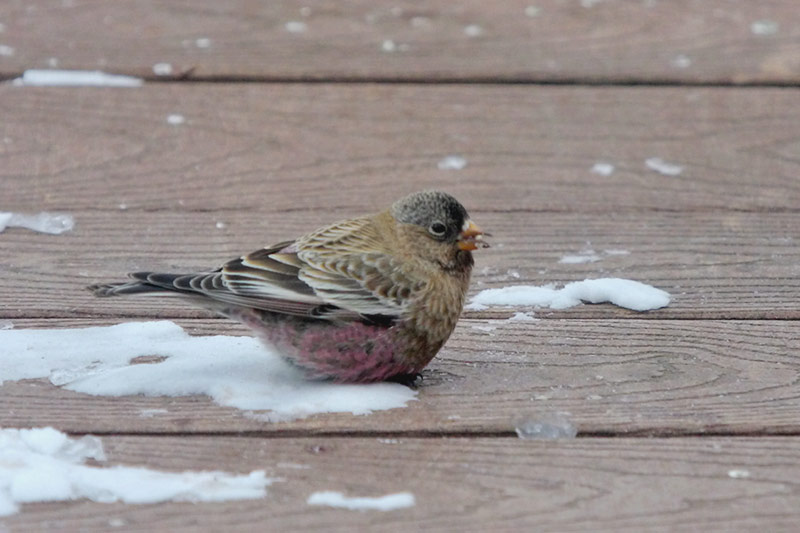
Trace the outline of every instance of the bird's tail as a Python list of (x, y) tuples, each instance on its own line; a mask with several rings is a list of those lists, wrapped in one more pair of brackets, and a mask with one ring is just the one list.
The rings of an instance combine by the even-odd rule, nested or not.
[(104, 284), (95, 284), (87, 287), (95, 296), (102, 297), (106, 297), (137, 294), (168, 293), (189, 293), (193, 292), (177, 285), (175, 281), (180, 278), (185, 278), (186, 276), (179, 274), (156, 273), (150, 272), (138, 272), (129, 274), (135, 281), (118, 283)]

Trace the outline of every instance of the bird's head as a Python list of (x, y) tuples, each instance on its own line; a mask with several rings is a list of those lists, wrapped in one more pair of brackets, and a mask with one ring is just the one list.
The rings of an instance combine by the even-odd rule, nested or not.
[(437, 262), (445, 266), (461, 258), (471, 264), (470, 252), (481, 247), (485, 248), (490, 245), (482, 240), (487, 234), (471, 221), (465, 208), (451, 195), (438, 191), (425, 191), (412, 194), (397, 201), (391, 206), (391, 214), (400, 223), (406, 225), (406, 233), (417, 254), (421, 254), (427, 259)]

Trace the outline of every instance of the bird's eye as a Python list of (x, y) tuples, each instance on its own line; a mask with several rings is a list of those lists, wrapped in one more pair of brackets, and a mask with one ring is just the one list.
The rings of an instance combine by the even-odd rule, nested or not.
[(441, 222), (437, 221), (433, 222), (429, 228), (429, 232), (433, 235), (439, 237), (437, 236), (442, 236), (446, 233), (447, 227)]

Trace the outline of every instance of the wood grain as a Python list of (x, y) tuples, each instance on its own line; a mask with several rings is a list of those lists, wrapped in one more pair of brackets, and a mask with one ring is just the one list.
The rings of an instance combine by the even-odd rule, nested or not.
[[(154, 78), (154, 64), (170, 63), (173, 73), (162, 78), (397, 80), (432, 81), (450, 80), (672, 83), (796, 83), (800, 78), (800, 15), (793, 0), (730, 1), (726, 0), (679, 0), (643, 2), (602, 1), (590, 2), (543, 0), (532, 4), (527, 0), (491, 2), (472, 0), (455, 3), (439, 0), (419, 4), (410, 0), (390, 1), (311, 2), (240, 0), (221, 2), (214, 0), (147, 0), (121, 4), (112, 0), (32, 0), (2, 2), (0, 18), (5, 27), (0, 42), (13, 49), (0, 56), (0, 72), (9, 77), (31, 68), (103, 69)], [(304, 23), (307, 31), (287, 32), (288, 22)]]
[[(345, 208), (360, 213), (383, 207), (407, 192), (425, 188), (442, 188), (456, 194), (472, 210), (617, 213), (622, 211), (795, 210), (800, 206), (800, 111), (794, 91), (779, 89), (671, 88), (586, 88), (574, 87), (281, 84), (168, 84), (134, 89), (81, 89), (0, 87), (4, 110), (3, 135), (0, 139), (0, 181), (3, 209), (30, 210), (131, 209), (183, 211), (212, 210), (326, 211)], [(679, 176), (666, 176), (646, 167), (645, 160), (655, 157), (685, 167)], [(436, 163), (450, 154), (463, 155), (468, 165), (461, 170), (439, 170)], [(616, 165), (610, 176), (597, 175), (590, 170), (600, 160)], [(171, 113), (184, 115), (186, 123), (172, 126), (166, 120)]]
[[(800, 496), (800, 438), (728, 439), (600, 439), (544, 442), (513, 439), (401, 439), (387, 442), (372, 438), (310, 438), (302, 439), (107, 437), (103, 439), (111, 464), (137, 465), (167, 470), (214, 469), (245, 473), (258, 468), (284, 480), (271, 486), (264, 499), (222, 503), (138, 505), (102, 504), (85, 501), (26, 505), (20, 514), (3, 519), (11, 531), (108, 531), (111, 523), (123, 523), (125, 531), (301, 531), (457, 531), (590, 531), (603, 532), (751, 531), (768, 523), (770, 532), (795, 531), (800, 514), (796, 501)], [(376, 496), (405, 491), (415, 494), (416, 506), (392, 512), (356, 512), (306, 505), (306, 500), (314, 491), (336, 490), (351, 496)], [(732, 478), (729, 471), (746, 472), (749, 477)]]
[[(543, 310), (536, 315), (545, 318), (800, 318), (800, 224), (795, 213), (753, 213), (739, 212), (697, 213), (588, 213), (478, 212), (472, 217), (492, 234), (493, 247), (475, 252), (477, 262), (470, 295), (483, 289), (519, 285), (563, 284), (588, 278), (617, 277), (639, 280), (670, 292), (674, 298), (668, 308), (641, 314), (606, 305), (576, 307), (561, 311)], [(201, 317), (209, 314), (176, 300), (147, 298), (97, 299), (84, 289), (90, 283), (124, 280), (128, 272), (146, 270), (174, 272), (204, 271), (267, 244), (300, 235), (320, 225), (360, 213), (350, 208), (330, 212), (296, 211), (280, 213), (264, 211), (185, 212), (128, 210), (75, 211), (76, 229), (58, 236), (37, 234), (21, 229), (10, 229), (0, 235), (0, 318), (95, 316)], [(599, 261), (580, 264), (559, 263), (562, 257), (589, 248), (597, 253)], [(513, 314), (509, 308), (494, 308), (478, 313), (468, 311), (467, 316), (505, 318)], [(609, 254), (606, 250), (625, 250), (628, 255)], [(215, 226), (219, 220), (226, 224), (222, 229)]]
[[(389, 435), (450, 435), (467, 434), (513, 435), (516, 422), (564, 412), (582, 435), (610, 435), (797, 434), (800, 430), (798, 394), (800, 323), (793, 321), (717, 321), (547, 320), (532, 322), (462, 320), (447, 345), (426, 370), (417, 401), (402, 409), (374, 413), (368, 416), (325, 415), (284, 423), (264, 423), (241, 411), (217, 406), (205, 397), (151, 398), (138, 397), (100, 398), (69, 392), (38, 380), (5, 383), (0, 389), (5, 408), (0, 415), (0, 427), (53, 426), (73, 432), (130, 433), (196, 433), (247, 432), (279, 436), (323, 433)], [(200, 321), (180, 320), (194, 334), (245, 334), (245, 329), (222, 320)], [(110, 320), (17, 320), (16, 327), (72, 327), (105, 324)], [(165, 413), (146, 416), (153, 409), (166, 409)]]

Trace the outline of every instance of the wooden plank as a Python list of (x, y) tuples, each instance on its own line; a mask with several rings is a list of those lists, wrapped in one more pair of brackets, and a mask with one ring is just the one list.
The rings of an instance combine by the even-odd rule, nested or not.
[[(800, 226), (795, 213), (622, 213), (618, 214), (588, 213), (478, 212), (472, 215), (484, 229), (491, 230), (493, 247), (475, 252), (477, 262), (470, 295), (483, 289), (516, 285), (562, 284), (587, 278), (618, 277), (640, 280), (668, 291), (675, 297), (669, 307), (644, 315), (607, 305), (574, 307), (560, 312), (545, 310), (536, 314), (541, 317), (588, 318), (799, 318), (797, 303), (800, 292)], [(57, 236), (34, 234), (27, 230), (10, 229), (0, 235), (0, 265), (6, 275), (0, 276), (1, 317), (74, 317), (99, 316), (197, 317), (210, 315), (178, 301), (151, 298), (97, 299), (84, 289), (90, 283), (124, 280), (128, 272), (146, 270), (174, 272), (206, 270), (267, 244), (296, 236), (329, 222), (360, 213), (351, 208), (329, 212), (215, 211), (211, 212), (73, 211), (77, 221), (74, 231)], [(599, 261), (580, 264), (560, 263), (562, 257), (589, 247), (597, 252)], [(466, 316), (507, 318), (513, 311), (500, 308)], [(628, 251), (627, 255), (610, 255), (606, 250)], [(227, 226), (217, 229), (216, 221), (223, 221)], [(479, 206), (479, 199), (467, 199)]]
[[(218, 84), (194, 85), (173, 84), (123, 90), (0, 87), (0, 99), (4, 104), (4, 132), (0, 144), (0, 178), (3, 206), (20, 210), (134, 209), (161, 210), (267, 209), (271, 211), (352, 209), (361, 212), (384, 206), (409, 191), (436, 186), (456, 193), (472, 210), (602, 212), (633, 210), (796, 210), (800, 203), (800, 162), (796, 156), (800, 129), (800, 107), (793, 91), (777, 89), (590, 88), (502, 86), (406, 86), (299, 84)], [(666, 176), (646, 167), (645, 160), (655, 157), (685, 167), (679, 176)], [(450, 154), (462, 154), (468, 165), (461, 170), (439, 170), (436, 163)], [(608, 177), (590, 171), (601, 160), (617, 167)], [(182, 114), (185, 124), (168, 124), (170, 114)]]
[[(800, 473), (800, 438), (626, 439), (586, 439), (540, 442), (511, 439), (402, 439), (387, 442), (372, 438), (315, 438), (301, 439), (104, 437), (109, 463), (173, 470), (216, 469), (246, 473), (257, 468), (284, 479), (271, 487), (264, 499), (222, 503), (140, 505), (102, 504), (85, 501), (25, 505), (21, 513), (2, 520), (11, 531), (108, 531), (111, 523), (122, 523), (126, 531), (195, 531), (200, 523), (205, 531), (348, 531), (368, 529), (372, 531), (592, 531), (601, 532), (726, 531), (795, 531), (800, 515), (798, 477)], [(407, 491), (415, 495), (414, 507), (391, 512), (357, 512), (306, 505), (311, 493), (325, 490), (339, 491), (351, 496), (374, 496)]]
[[(515, 422), (564, 412), (582, 435), (797, 434), (800, 430), (796, 377), (800, 374), (800, 323), (793, 321), (717, 321), (547, 320), (532, 322), (462, 320), (448, 343), (425, 372), (418, 399), (405, 408), (356, 417), (349, 415), (321, 415), (303, 420), (273, 424), (257, 420), (242, 411), (217, 406), (205, 397), (161, 398), (127, 397), (115, 398), (93, 397), (62, 390), (39, 380), (5, 383), (0, 389), (4, 407), (0, 417), (0, 427), (53, 426), (73, 432), (128, 433), (194, 433), (247, 432), (272, 435), (377, 433), (387, 435), (444, 435), (473, 434), (514, 435)], [(181, 322), (194, 334), (242, 334), (246, 331), (223, 320)], [(17, 327), (89, 326), (112, 322), (108, 320), (15, 320)], [(153, 415), (154, 408), (167, 412)]]
[(800, 78), (800, 15), (793, 0), (732, 1), (724, 0), (683, 0), (632, 2), (598, 1), (516, 0), (487, 3), (481, 0), (426, 2), (424, 6), (410, 0), (362, 0), (336, 3), (242, 0), (224, 2), (155, 0), (121, 3), (110, 0), (33, 0), (2, 3), (0, 15), (4, 28), (0, 41), (7, 47), (0, 59), (0, 72), (7, 76), (32, 68), (102, 69), (154, 77), (154, 64), (170, 63), (173, 77), (254, 79), (443, 80), (722, 83), (796, 83)]

